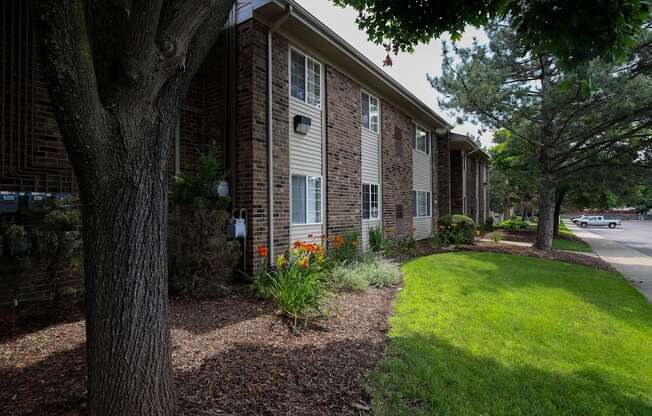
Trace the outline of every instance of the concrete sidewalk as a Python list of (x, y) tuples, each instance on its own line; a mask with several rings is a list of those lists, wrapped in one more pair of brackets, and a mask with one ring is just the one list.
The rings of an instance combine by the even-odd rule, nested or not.
[(635, 250), (621, 243), (607, 239), (604, 237), (578, 227), (569, 221), (564, 221), (565, 225), (576, 235), (588, 243), (596, 254), (615, 268), (629, 281), (644, 294), (648, 301), (652, 303), (652, 257)]

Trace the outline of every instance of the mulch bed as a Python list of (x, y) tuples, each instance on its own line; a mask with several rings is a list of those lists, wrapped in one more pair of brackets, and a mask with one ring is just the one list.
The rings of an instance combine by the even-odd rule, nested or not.
[(434, 254), (456, 252), (456, 251), (481, 252), (492, 252), (546, 259), (561, 261), (587, 266), (609, 271), (615, 271), (615, 269), (599, 257), (591, 256), (584, 254), (558, 250), (553, 250), (549, 252), (544, 251), (531, 247), (524, 247), (489, 241), (482, 241), (476, 240), (473, 245), (463, 245), (456, 247), (451, 246), (436, 248), (431, 247), (427, 240), (417, 242), (416, 253), (413, 255), (404, 254), (399, 256), (395, 256), (393, 260), (399, 263), (403, 263), (417, 257)]
[[(179, 415), (354, 415), (360, 413), (354, 404), (367, 404), (368, 400), (360, 384), (364, 376), (381, 357), (387, 344), (387, 322), (396, 289), (373, 289), (361, 294), (344, 294), (338, 299), (333, 317), (296, 331), (268, 305), (252, 298), (243, 291), (227, 298), (210, 301), (172, 299), (170, 318), (172, 336), (173, 356)], [(27, 332), (18, 331), (0, 341), (0, 415), (85, 415), (85, 331), (83, 318)]]
[(462, 246), (457, 249), (461, 251), (493, 252), (524, 256), (538, 258), (561, 261), (600, 269), (610, 271), (616, 270), (599, 257), (591, 256), (584, 254), (566, 251), (554, 250), (547, 252), (531, 247), (526, 247), (482, 241), (476, 241), (473, 246)]

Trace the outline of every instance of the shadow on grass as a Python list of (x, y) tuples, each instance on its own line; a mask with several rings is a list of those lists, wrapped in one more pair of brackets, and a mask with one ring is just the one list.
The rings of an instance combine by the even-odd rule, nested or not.
[(467, 297), (478, 292), (497, 293), (518, 289), (539, 287), (564, 290), (628, 325), (633, 325), (644, 331), (652, 331), (652, 307), (638, 291), (633, 288), (618, 274), (580, 265), (558, 261), (495, 253), (460, 253), (449, 254), (455, 257), (455, 261), (445, 261), (445, 255), (417, 259), (409, 264), (413, 271), (424, 270), (429, 273), (430, 268), (420, 267), (419, 262), (443, 262), (436, 267), (437, 273), (448, 273), (459, 276), (473, 276), (473, 281), (460, 281), (460, 289)]
[(634, 390), (631, 386), (614, 385), (607, 379), (609, 375), (596, 369), (600, 366), (567, 373), (554, 373), (522, 364), (508, 367), (491, 358), (475, 356), (464, 350), (431, 336), (418, 335), (392, 338), (387, 356), (370, 376), (369, 389), (374, 399), (374, 412), (379, 415), (594, 415), (652, 415), (652, 393)]

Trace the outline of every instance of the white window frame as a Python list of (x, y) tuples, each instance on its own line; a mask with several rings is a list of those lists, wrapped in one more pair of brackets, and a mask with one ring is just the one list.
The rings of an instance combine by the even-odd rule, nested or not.
[[(432, 133), (428, 129), (421, 125), (413, 121), (414, 132), (414, 136), (412, 139), (412, 146), (413, 150), (426, 155), (431, 156), (432, 150)], [(424, 132), (425, 147), (425, 151), (418, 148), (417, 139), (417, 133), (419, 129)]]
[[(432, 218), (432, 192), (428, 191), (413, 190), (413, 218)], [(419, 194), (426, 194), (426, 197), (429, 203), (426, 204), (426, 215), (420, 215), (419, 208)]]
[[(362, 220), (378, 220), (380, 217), (380, 188), (379, 184), (375, 183), (362, 183)], [(370, 187), (369, 198), (369, 218), (364, 218), (364, 212), (365, 196), (364, 189), (365, 185)], [(371, 189), (374, 185), (376, 188), (376, 202), (377, 206), (376, 207), (375, 216), (372, 216), (373, 211), (371, 202), (372, 202), (371, 194), (372, 195)]]
[[(296, 226), (318, 225), (322, 225), (324, 220), (324, 186), (323, 177), (319, 175), (308, 174), (296, 172), (292, 172), (290, 175), (290, 219), (291, 225)], [(320, 222), (307, 222), (308, 214), (308, 178), (319, 178), (320, 199), (319, 203), (320, 211)], [(304, 178), (304, 184), (305, 198), (303, 202), (304, 217), (307, 221), (300, 223), (295, 223), (293, 216), (293, 178), (296, 176)]]
[[(311, 56), (293, 47), (289, 47), (289, 54), (289, 94), (291, 99), (301, 102), (321, 110), (323, 99), (323, 67), (322, 63)], [(292, 56), (293, 52), (302, 55), (304, 58), (304, 99), (299, 98), (292, 95)], [(311, 61), (319, 67), (319, 104), (317, 105), (309, 102), (308, 98), (309, 94), (308, 89), (309, 80), (308, 75), (308, 61)]]
[[(371, 132), (378, 135), (380, 128), (380, 100), (375, 96), (364, 90), (361, 90), (361, 103), (360, 107), (361, 113), (361, 124), (362, 128)], [(364, 96), (366, 95), (368, 99), (368, 106), (369, 112), (367, 122), (368, 125), (366, 127), (364, 121), (363, 106)], [(375, 112), (376, 120), (376, 128), (373, 130), (371, 121), (372, 117), (371, 104), (372, 100), (376, 100), (376, 114)]]

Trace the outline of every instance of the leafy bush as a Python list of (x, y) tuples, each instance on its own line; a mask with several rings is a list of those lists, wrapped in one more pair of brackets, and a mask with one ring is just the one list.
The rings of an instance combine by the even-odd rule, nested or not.
[(407, 236), (405, 237), (399, 237), (392, 239), (388, 239), (386, 243), (384, 252), (386, 256), (393, 257), (403, 256), (406, 255), (411, 257), (416, 255), (416, 242), (412, 236)]
[(483, 226), (484, 230), (486, 231), (490, 231), (493, 229), (494, 223), (494, 218), (490, 216), (489, 217), (485, 219)]
[(238, 264), (240, 256), (240, 242), (228, 240), (225, 230), (230, 215), (225, 209), (229, 202), (229, 198), (221, 197), (217, 194), (217, 187), (224, 175), (217, 148), (211, 144), (206, 151), (200, 154), (197, 170), (192, 173), (181, 172), (177, 175), (173, 191), (172, 205), (173, 211), (169, 223), (168, 261), (170, 290), (177, 294), (199, 298), (213, 297), (229, 291), (225, 285), (232, 277), (234, 268)]
[(497, 228), (510, 230), (525, 229), (529, 228), (528, 222), (519, 217), (513, 217), (503, 221), (498, 224)]
[(441, 217), (438, 222), (438, 233), (441, 234), (440, 240), (442, 244), (451, 243), (458, 245), (463, 244), (472, 244), (474, 239), (476, 226), (474, 221), (470, 218), (463, 215), (456, 214), (454, 215), (446, 215)]
[(495, 243), (499, 243), (503, 239), (502, 234), (501, 234), (497, 231), (496, 231), (492, 233), (492, 239)]
[(177, 207), (174, 214), (170, 221), (168, 260), (170, 290), (176, 294), (198, 298), (206, 298), (221, 295), (228, 291), (225, 285), (231, 279), (233, 271), (240, 258), (240, 246), (238, 241), (228, 241), (224, 231), (229, 215), (226, 211), (217, 210), (185, 208)]
[(213, 208), (225, 208), (229, 201), (228, 198), (219, 197), (216, 189), (225, 176), (217, 145), (212, 142), (205, 151), (200, 153), (198, 162), (196, 166), (196, 171), (191, 173), (183, 172), (178, 173), (175, 177), (172, 198), (175, 203), (183, 205), (189, 205), (200, 208), (209, 206)]
[(385, 235), (381, 227), (372, 227), (369, 231), (369, 244), (371, 252), (380, 252), (384, 250), (385, 244)]

